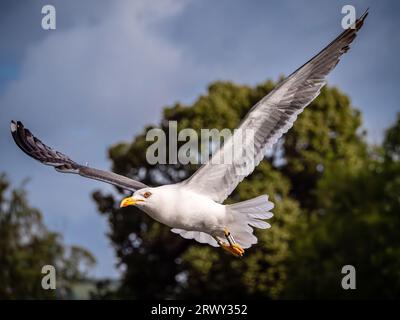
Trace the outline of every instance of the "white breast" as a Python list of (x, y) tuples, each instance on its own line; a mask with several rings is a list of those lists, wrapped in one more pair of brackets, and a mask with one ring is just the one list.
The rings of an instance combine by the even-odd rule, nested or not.
[(171, 227), (175, 228), (208, 232), (215, 229), (224, 224), (226, 213), (225, 206), (217, 203), (209, 198), (185, 189), (179, 185), (164, 185), (155, 189), (153, 201), (153, 205), (143, 208), (145, 212), (154, 219)]

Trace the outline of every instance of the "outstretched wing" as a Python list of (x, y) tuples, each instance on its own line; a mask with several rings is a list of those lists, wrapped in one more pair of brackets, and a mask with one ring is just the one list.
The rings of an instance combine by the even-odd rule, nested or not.
[(46, 165), (53, 166), (57, 171), (65, 173), (74, 173), (89, 178), (109, 183), (127, 190), (133, 191), (147, 187), (145, 184), (114, 173), (100, 170), (81, 165), (75, 162), (65, 155), (47, 146), (32, 134), (29, 130), (25, 128), (21, 122), (11, 121), (11, 132), (14, 140), (21, 150), (31, 157)]
[[(343, 54), (348, 51), (350, 45), (356, 36), (357, 32), (362, 26), (368, 12), (366, 11), (355, 23), (354, 29), (347, 29), (319, 53), (289, 76), (271, 92), (254, 106), (243, 120), (231, 138), (225, 142), (223, 147), (218, 150), (207, 163), (200, 168), (188, 179), (182, 183), (185, 187), (209, 197), (218, 202), (223, 202), (242, 180), (253, 171), (263, 158), (266, 150), (276, 143), (278, 139), (292, 127), (299, 114), (303, 111), (305, 107), (319, 95), (321, 89), (325, 84), (325, 77), (336, 65)], [(224, 163), (215, 163), (223, 159)], [(253, 134), (245, 134), (249, 132)]]

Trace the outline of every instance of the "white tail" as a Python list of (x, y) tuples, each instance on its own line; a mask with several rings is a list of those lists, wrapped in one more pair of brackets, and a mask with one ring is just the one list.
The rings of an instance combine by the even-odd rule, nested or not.
[(253, 229), (252, 227), (264, 229), (272, 227), (271, 225), (263, 220), (271, 218), (274, 215), (269, 211), (273, 209), (274, 205), (272, 202), (268, 201), (268, 195), (263, 195), (255, 198), (227, 206), (228, 213), (233, 214), (233, 222), (227, 226), (237, 243), (244, 248), (248, 248), (257, 243), (257, 239), (253, 233)]
[[(227, 212), (228, 214), (232, 215), (232, 222), (226, 226), (229, 230), (237, 243), (244, 248), (248, 248), (257, 243), (257, 239), (253, 234), (253, 227), (264, 229), (271, 227), (270, 224), (262, 220), (271, 218), (273, 215), (269, 210), (273, 209), (274, 205), (272, 202), (268, 201), (268, 195), (263, 195), (252, 199), (226, 206)], [(198, 231), (188, 231), (186, 230), (173, 228), (171, 231), (178, 234), (187, 239), (194, 239), (201, 243), (207, 243), (212, 246), (217, 247), (219, 246), (216, 240), (210, 235), (206, 233)]]

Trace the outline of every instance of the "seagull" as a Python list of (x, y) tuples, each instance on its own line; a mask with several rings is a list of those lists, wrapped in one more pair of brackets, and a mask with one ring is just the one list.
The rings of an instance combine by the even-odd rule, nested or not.
[[(345, 30), (319, 53), (277, 85), (271, 92), (254, 105), (241, 122), (238, 129), (243, 130), (251, 129), (254, 134), (254, 139), (247, 139), (238, 145), (234, 146), (236, 131), (191, 177), (179, 183), (152, 187), (112, 172), (107, 172), (76, 163), (67, 156), (45, 145), (18, 121), (11, 121), (11, 133), (16, 144), (28, 155), (46, 165), (52, 166), (59, 172), (77, 174), (84, 177), (108, 183), (132, 192), (132, 196), (124, 198), (119, 207), (136, 206), (155, 220), (170, 227), (171, 231), (187, 239), (193, 239), (200, 243), (222, 248), (236, 257), (242, 257), (245, 250), (258, 242), (253, 232), (255, 228), (266, 229), (272, 226), (264, 220), (271, 219), (274, 204), (268, 200), (268, 195), (262, 195), (249, 200), (227, 205), (222, 204), (236, 187), (263, 159), (266, 151), (272, 147), (293, 125), (299, 114), (318, 96), (328, 74), (337, 64), (342, 55), (347, 51), (368, 14), (368, 9), (351, 27)], [(228, 163), (214, 163), (213, 158), (225, 155), (233, 150), (233, 147), (239, 148), (239, 153)], [(243, 155), (249, 159), (243, 163)], [(252, 149), (251, 154), (245, 151)]]

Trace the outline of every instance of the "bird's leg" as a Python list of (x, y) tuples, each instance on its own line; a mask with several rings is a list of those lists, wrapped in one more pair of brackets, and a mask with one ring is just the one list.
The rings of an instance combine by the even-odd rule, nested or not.
[(227, 228), (224, 228), (224, 235), (228, 243), (224, 243), (220, 238), (216, 237), (215, 238), (220, 246), (220, 247), (237, 257), (242, 257), (244, 253), (244, 249), (238, 244), (236, 242), (231, 234)]
[(227, 228), (224, 228), (224, 234), (228, 242), (231, 246), (236, 243), (236, 242), (230, 232)]

